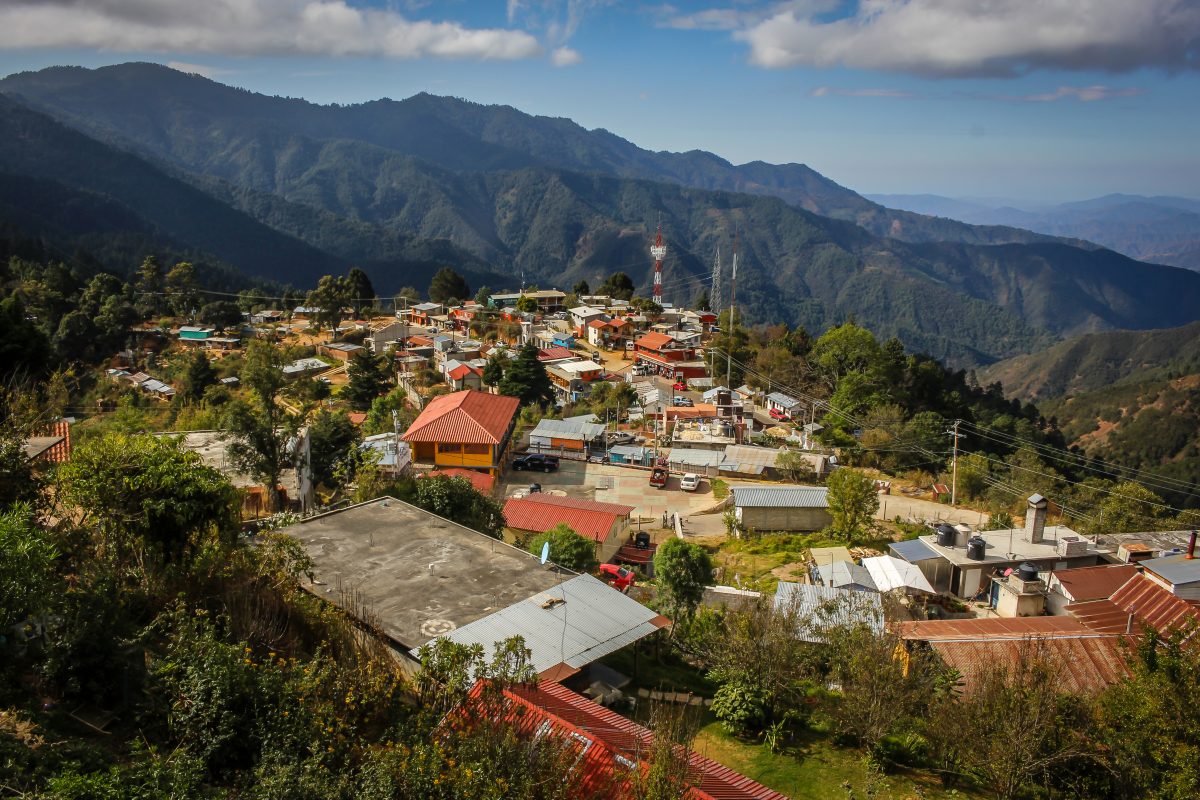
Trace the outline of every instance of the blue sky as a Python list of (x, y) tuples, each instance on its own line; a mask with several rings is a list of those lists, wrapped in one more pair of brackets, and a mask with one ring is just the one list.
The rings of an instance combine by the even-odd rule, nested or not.
[(430, 92), (511, 105), (531, 113), (569, 117), (587, 127), (604, 127), (648, 149), (707, 149), (733, 161), (801, 162), (858, 191), (985, 196), (1052, 202), (1115, 192), (1200, 196), (1200, 0), (735, 0), (667, 3), (648, 0), (498, 0), (492, 2), (393, 0), (7, 0), (0, 4), (0, 73), (66, 63), (93, 66), (140, 59), (172, 64), (256, 91), (344, 103)]

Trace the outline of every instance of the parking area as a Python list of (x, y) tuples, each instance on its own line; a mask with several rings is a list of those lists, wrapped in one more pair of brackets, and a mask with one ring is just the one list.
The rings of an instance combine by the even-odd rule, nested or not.
[(557, 473), (539, 473), (509, 472), (505, 477), (504, 493), (506, 497), (526, 490), (531, 482), (539, 483), (544, 491), (559, 492), (567, 496), (634, 506), (634, 517), (661, 518), (663, 514), (678, 513), (687, 517), (715, 504), (708, 479), (702, 479), (699, 489), (693, 493), (679, 490), (680, 475), (671, 474), (667, 488), (657, 489), (649, 486), (649, 471), (611, 465), (563, 460)]

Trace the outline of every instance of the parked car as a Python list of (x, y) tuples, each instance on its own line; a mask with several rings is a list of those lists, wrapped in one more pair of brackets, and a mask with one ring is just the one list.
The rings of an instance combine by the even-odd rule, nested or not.
[(556, 471), (559, 467), (559, 458), (542, 454), (537, 453), (533, 454), (528, 454), (516, 457), (512, 463), (512, 468), (516, 471), (524, 470), (549, 472)]
[(669, 471), (664, 467), (655, 467), (652, 471), (649, 480), (649, 486), (656, 488), (666, 488), (669, 477)]
[(790, 416), (785, 412), (779, 409), (773, 408), (769, 410), (769, 416), (773, 419), (783, 421), (790, 421)]
[(623, 431), (614, 431), (606, 433), (606, 440), (609, 445), (615, 445), (632, 443), (636, 441), (637, 437), (633, 434)]
[(599, 568), (600, 576), (614, 588), (625, 593), (635, 582), (635, 573), (631, 570), (625, 568), (615, 564), (609, 564), (601, 564)]
[(677, 396), (679, 395), (673, 397), (672, 404), (677, 407), (693, 407), (693, 401), (685, 396)]
[(684, 491), (693, 492), (697, 490), (700, 484), (700, 478), (698, 474), (694, 473), (685, 473), (682, 477), (680, 483), (680, 489)]
[(671, 388), (675, 391), (687, 391), (687, 386), (686, 382), (682, 381), (676, 381)]

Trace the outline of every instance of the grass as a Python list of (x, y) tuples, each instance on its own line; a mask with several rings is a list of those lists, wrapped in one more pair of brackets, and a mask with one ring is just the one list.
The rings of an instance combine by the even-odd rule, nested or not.
[(718, 478), (714, 478), (709, 481), (712, 492), (713, 500), (722, 500), (729, 496), (729, 487), (726, 482)]
[(787, 748), (784, 752), (774, 753), (765, 744), (741, 740), (729, 734), (714, 720), (702, 727), (693, 744), (694, 750), (768, 787), (798, 800), (845, 800), (849, 797), (871, 797), (883, 800), (973, 798), (978, 796), (971, 792), (944, 789), (936, 777), (916, 771), (902, 771), (890, 774), (872, 773), (859, 750), (836, 747), (826, 738), (816, 734)]

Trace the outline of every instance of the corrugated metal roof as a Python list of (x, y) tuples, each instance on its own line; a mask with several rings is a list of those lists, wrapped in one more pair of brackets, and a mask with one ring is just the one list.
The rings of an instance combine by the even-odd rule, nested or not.
[(984, 671), (1000, 665), (1016, 667), (1023, 658), (1034, 656), (1046, 659), (1053, 669), (1060, 689), (1070, 694), (1094, 695), (1129, 675), (1121, 636), (1084, 636), (971, 641), (934, 641), (931, 646), (948, 666), (960, 674), (962, 691), (969, 694)]
[(608, 448), (608, 453), (639, 461), (645, 457), (646, 448), (641, 446), (633, 445), (614, 445)]
[(606, 427), (602, 424), (580, 421), (542, 419), (531, 433), (530, 437), (537, 437), (589, 441), (602, 435)]
[(644, 335), (638, 338), (635, 343), (638, 348), (642, 347), (653, 350), (660, 350), (675, 343), (675, 339), (667, 334), (652, 332)]
[(900, 589), (923, 592), (934, 594), (934, 590), (919, 568), (907, 561), (886, 555), (862, 559), (862, 564), (869, 572), (878, 590), (882, 592)]
[(878, 589), (870, 572), (867, 568), (848, 560), (840, 560), (822, 566), (818, 564), (818, 572), (823, 585), (835, 588), (851, 588), (857, 586), (869, 590), (877, 591)]
[[(482, 644), (489, 656), (495, 644), (515, 636), (521, 636), (532, 654), (531, 661), (536, 672), (542, 673), (563, 664), (578, 669), (663, 627), (667, 621), (645, 606), (589, 575), (579, 575), (528, 599), (519, 601), (487, 616), (469, 623), (442, 636), (460, 644)], [(550, 600), (566, 601), (542, 607)]]
[(786, 409), (789, 409), (799, 405), (801, 401), (779, 392), (773, 392), (766, 396), (767, 400)]
[(901, 622), (899, 628), (901, 637), (908, 640), (931, 641), (960, 641), (1018, 639), (1026, 639), (1032, 636), (1080, 636), (1094, 633), (1078, 620), (1068, 616), (1045, 616), (1012, 618), (993, 617), (949, 620), (928, 620)]
[(537, 356), (538, 360), (543, 362), (556, 360), (576, 358), (577, 357), (573, 352), (562, 346), (554, 346), (540, 351)]
[(668, 457), (669, 463), (690, 466), (706, 467), (719, 466), (723, 457), (721, 451), (714, 451), (686, 448), (672, 448)]
[(924, 542), (918, 539), (890, 543), (889, 549), (898, 557), (910, 563), (914, 563), (939, 557), (937, 553)]
[(484, 444), (502, 444), (520, 403), (519, 398), (489, 394), (469, 389), (435, 398), (416, 419), (402, 438), (409, 442), (422, 442)]
[(542, 493), (534, 493), (522, 498), (512, 498), (505, 503), (504, 511), (507, 527), (519, 530), (541, 532), (548, 531), (560, 523), (565, 523), (577, 533), (598, 542), (607, 541), (616, 520), (628, 516), (634, 508), (630, 506), (549, 495)]
[(1119, 633), (1126, 631), (1132, 615), (1134, 632), (1141, 633), (1147, 626), (1161, 632), (1200, 622), (1200, 606), (1176, 596), (1140, 573), (1130, 579), (1108, 599), (1067, 605), (1066, 610), (1088, 627), (1099, 632)]
[(795, 610), (801, 637), (809, 641), (820, 641), (818, 629), (830, 626), (848, 626), (863, 624), (880, 634), (885, 629), (881, 595), (875, 593), (854, 591), (828, 587), (779, 581), (774, 606), (777, 611)]
[(761, 487), (757, 486), (738, 486), (731, 489), (735, 506), (742, 507), (789, 508), (828, 508), (827, 487), (795, 486)]
[(1108, 598), (1138, 572), (1136, 565), (1129, 565), (1105, 565), (1052, 571), (1052, 580), (1061, 585), (1064, 594), (1075, 603)]
[(746, 445), (733, 444), (726, 447), (724, 453), (724, 459), (726, 463), (743, 465), (748, 464), (766, 467), (774, 467), (782, 451), (778, 449)]
[(1157, 575), (1167, 582), (1173, 585), (1179, 585), (1200, 582), (1200, 559), (1190, 559), (1181, 554), (1140, 561), (1140, 566)]

